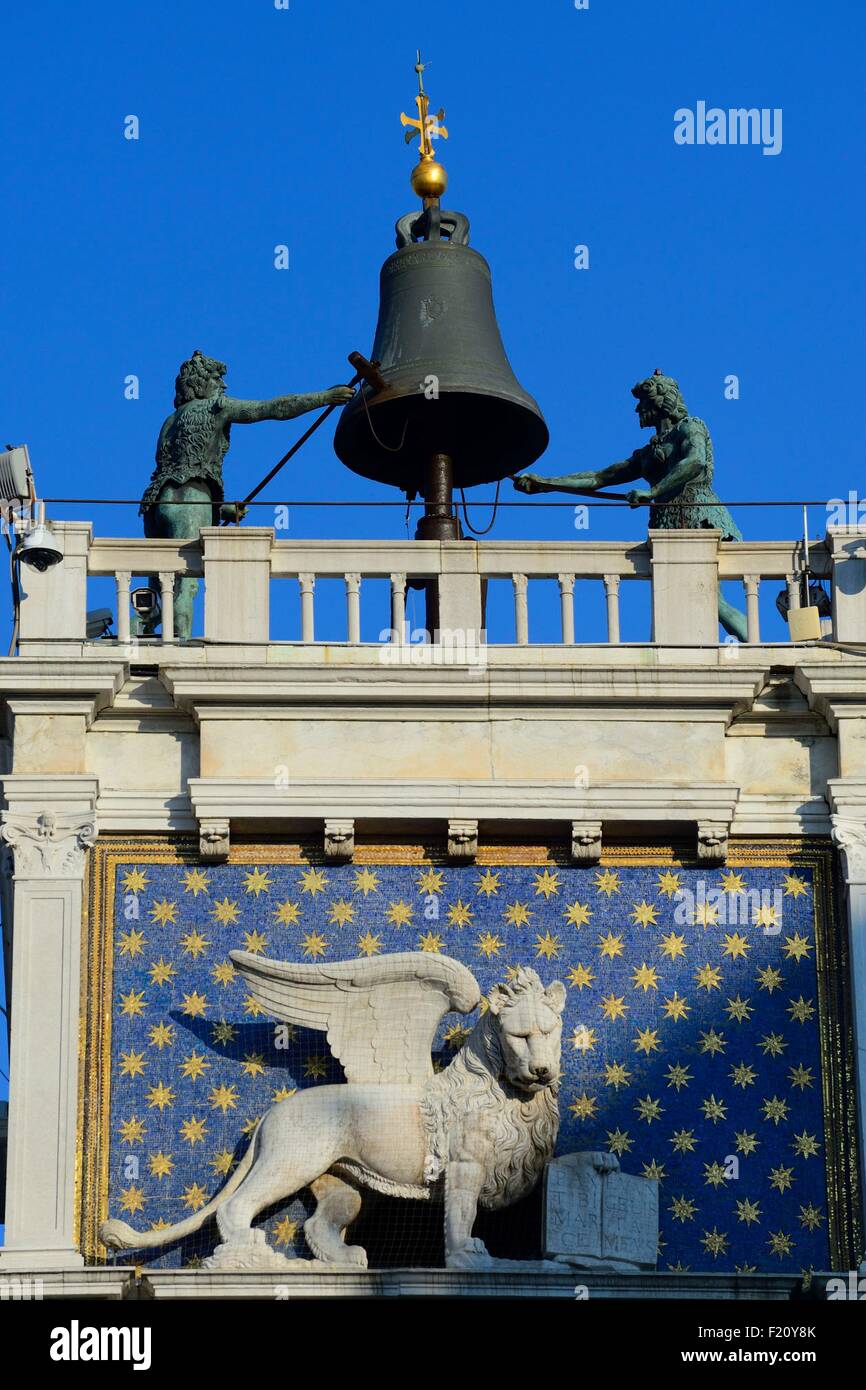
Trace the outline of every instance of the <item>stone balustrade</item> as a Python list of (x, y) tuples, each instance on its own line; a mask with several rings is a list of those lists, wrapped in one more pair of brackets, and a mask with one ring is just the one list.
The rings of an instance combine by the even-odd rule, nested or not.
[[(170, 644), (166, 636), (132, 642), (129, 593), (137, 577), (156, 577), (162, 596), (163, 628), (170, 633), (174, 579), (178, 575), (204, 578), (204, 643), (252, 646), (272, 643), (272, 580), (294, 580), (299, 595), (301, 643), (316, 642), (317, 580), (339, 580), (345, 585), (344, 645), (360, 645), (367, 580), (388, 581), (391, 604), (374, 615), (378, 641), (404, 642), (407, 590), (436, 586), (440, 630), (498, 644), (524, 646), (537, 641), (536, 627), (561, 644), (621, 644), (620, 602), (626, 584), (645, 583), (651, 587), (651, 628), (639, 641), (660, 646), (718, 646), (717, 593), (719, 580), (741, 584), (750, 644), (762, 642), (760, 609), (786, 588), (790, 607), (799, 607), (802, 544), (788, 541), (728, 543), (715, 530), (652, 531), (645, 543), (581, 540), (562, 542), (502, 541), (427, 542), (364, 540), (284, 540), (267, 527), (202, 528), (200, 542), (93, 537), (89, 522), (54, 522), (64, 561), (44, 574), (24, 570), (19, 649), (22, 655), (77, 655), (85, 652), (87, 615), (89, 582), (100, 575), (114, 578), (114, 639), (120, 647)], [(830, 528), (825, 541), (810, 548), (811, 573), (829, 582), (833, 606), (832, 637), (839, 642), (866, 643), (866, 528)], [(513, 594), (513, 636), (489, 637), (485, 616), (488, 594), (505, 582)], [(584, 631), (582, 604), (576, 603), (576, 585), (590, 580), (603, 589), (604, 637)], [(530, 584), (537, 579), (558, 584), (560, 613), (552, 630), (550, 613), (533, 612)]]

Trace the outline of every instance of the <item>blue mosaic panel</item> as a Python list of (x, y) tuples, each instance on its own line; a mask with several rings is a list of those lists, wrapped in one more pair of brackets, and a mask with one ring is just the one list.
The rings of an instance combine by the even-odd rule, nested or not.
[[(471, 968), (484, 992), (518, 965), (532, 965), (546, 984), (557, 977), (566, 983), (559, 1152), (595, 1148), (616, 1152), (624, 1171), (660, 1178), (661, 1269), (786, 1271), (829, 1267), (812, 869), (752, 868), (720, 871), (642, 866), (589, 870), (568, 866), (426, 867), (386, 864), (315, 867), (262, 862), (201, 868), (133, 862), (118, 869), (115, 910), (111, 1083), (110, 1212), (143, 1229), (180, 1220), (209, 1201), (243, 1151), (256, 1120), (272, 1102), (299, 1088), (343, 1081), (324, 1035), (275, 1024), (259, 1012), (227, 958), (233, 948), (295, 961), (335, 960), (412, 949), (449, 954)], [(299, 1228), (303, 1210), (297, 1200), (265, 1218), (268, 1239), (286, 1253), (307, 1254)], [(437, 1063), (445, 1065), (475, 1021), (449, 1014), (434, 1045)], [(145, 1254), (157, 1265), (188, 1264), (193, 1247), (188, 1244)], [(213, 1227), (195, 1249), (213, 1247)]]

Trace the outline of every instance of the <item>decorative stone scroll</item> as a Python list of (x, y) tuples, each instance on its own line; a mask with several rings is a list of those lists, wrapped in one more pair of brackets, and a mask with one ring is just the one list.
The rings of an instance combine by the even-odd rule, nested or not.
[(83, 878), (86, 851), (95, 843), (97, 835), (96, 819), (92, 813), (46, 811), (38, 814), (6, 814), (0, 829), (0, 836), (13, 852), (15, 877), (19, 879), (64, 878)]
[(862, 821), (835, 813), (831, 818), (832, 827), (831, 833), (833, 841), (840, 853), (844, 875), (848, 883), (859, 883), (866, 882), (866, 824)]
[(334, 862), (351, 862), (354, 856), (355, 844), (355, 832), (354, 819), (326, 819), (324, 825), (324, 853), (327, 860)]
[(449, 858), (471, 862), (476, 859), (478, 851), (478, 820), (449, 819), (448, 824), (448, 841), (447, 850)]
[(600, 861), (602, 849), (602, 823), (598, 821), (591, 822), (574, 820), (572, 824), (571, 837), (571, 856), (574, 861), (587, 864), (596, 863)]

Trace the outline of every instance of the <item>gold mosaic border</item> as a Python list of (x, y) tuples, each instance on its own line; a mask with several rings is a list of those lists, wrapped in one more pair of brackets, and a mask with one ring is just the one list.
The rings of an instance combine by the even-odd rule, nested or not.
[[(833, 848), (827, 839), (732, 840), (727, 861), (729, 868), (811, 868), (814, 872), (814, 916), (829, 1240), (834, 1269), (855, 1269), (863, 1248), (858, 1169), (856, 1098), (847, 937), (834, 870)], [(79, 1121), (76, 1154), (76, 1200), (77, 1240), (87, 1262), (104, 1262), (107, 1253), (97, 1233), (108, 1212), (111, 1031), (114, 925), (112, 916), (117, 866), (130, 863), (200, 865), (198, 842), (189, 836), (101, 836), (93, 850), (85, 890), (85, 919), (82, 944), (82, 968)], [(448, 864), (445, 842), (390, 838), (357, 843), (354, 863), (412, 866)], [(321, 841), (301, 837), (290, 843), (263, 838), (232, 844), (229, 863), (326, 864)], [(572, 864), (567, 845), (562, 842), (481, 844), (476, 861), (481, 866)], [(612, 867), (652, 866), (699, 867), (691, 849), (673, 844), (612, 845), (603, 851), (601, 864)]]

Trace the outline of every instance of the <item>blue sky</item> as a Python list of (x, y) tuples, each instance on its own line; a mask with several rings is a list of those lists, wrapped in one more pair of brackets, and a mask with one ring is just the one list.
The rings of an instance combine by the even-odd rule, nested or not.
[[(150, 475), (158, 427), (171, 408), (176, 367), (196, 346), (229, 362), (229, 388), (244, 397), (317, 389), (347, 378), (346, 353), (370, 348), (376, 318), (379, 265), (393, 247), (393, 222), (416, 204), (407, 182), (415, 154), (403, 144), (398, 113), (412, 110), (415, 48), (429, 57), (428, 90), (447, 112), (448, 205), (471, 216), (473, 243), (492, 264), (499, 321), (514, 370), (545, 411), (552, 443), (538, 470), (555, 474), (622, 458), (641, 441), (628, 388), (657, 366), (678, 377), (691, 410), (708, 421), (715, 441), (717, 490), (727, 499), (833, 497), (861, 487), (864, 288), (862, 270), (864, 8), (853, 0), (731, 0), (714, 6), (689, 0), (592, 0), (585, 11), (566, 0), (486, 5), (441, 0), (431, 9), (384, 0), (365, 6), (341, 0), (291, 0), (287, 11), (265, 0), (75, 5), (47, 2), (7, 8), (4, 24), (0, 321), (4, 331), (0, 392), (3, 441), (28, 441), (43, 495), (138, 497)], [(673, 141), (675, 110), (708, 106), (782, 108), (784, 148), (773, 158), (756, 147), (679, 146)], [(274, 498), (394, 500), (396, 495), (343, 469), (325, 430), (266, 495)], [(242, 496), (289, 446), (301, 426), (273, 423), (236, 431), (227, 468), (227, 491)], [(402, 509), (293, 511), (293, 536), (405, 535)], [(496, 537), (574, 538), (569, 511), (501, 511)], [(138, 534), (136, 508), (79, 508), (53, 507), (54, 516), (91, 517), (99, 534)], [(738, 512), (746, 536), (771, 539), (799, 532), (795, 511)], [(646, 514), (598, 511), (591, 535), (640, 538)], [(575, 245), (589, 245), (590, 269), (573, 268)], [(274, 269), (274, 246), (290, 248), (290, 270)], [(140, 377), (140, 400), (124, 400), (124, 378)], [(723, 396), (728, 374), (740, 377), (740, 400)], [(139, 140), (124, 139), (124, 117), (140, 120)], [(823, 509), (810, 516), (812, 534), (823, 532)]]

